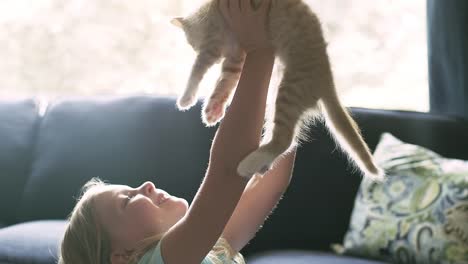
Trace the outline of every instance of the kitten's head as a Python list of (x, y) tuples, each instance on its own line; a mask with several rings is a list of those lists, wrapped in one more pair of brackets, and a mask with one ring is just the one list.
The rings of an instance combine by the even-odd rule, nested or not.
[(213, 25), (209, 19), (208, 11), (208, 7), (203, 7), (195, 13), (186, 17), (177, 17), (172, 19), (171, 22), (174, 25), (182, 29), (184, 32), (188, 42), (196, 52), (199, 52), (203, 47), (204, 42), (206, 42), (209, 33), (214, 35), (216, 30)]
[(201, 50), (207, 26), (207, 22), (202, 19), (197, 18), (193, 15), (185, 18), (180, 17), (174, 18), (171, 21), (172, 24), (180, 28), (184, 31), (187, 41), (192, 47), (195, 51), (199, 52)]
[(216, 7), (216, 1), (209, 1), (204, 4), (197, 10), (193, 13), (185, 17), (177, 17), (172, 19), (171, 23), (184, 31), (186, 38), (188, 42), (196, 52), (199, 52), (207, 41), (207, 39), (213, 39), (210, 37), (217, 35), (220, 31), (220, 25), (216, 22), (217, 12)]

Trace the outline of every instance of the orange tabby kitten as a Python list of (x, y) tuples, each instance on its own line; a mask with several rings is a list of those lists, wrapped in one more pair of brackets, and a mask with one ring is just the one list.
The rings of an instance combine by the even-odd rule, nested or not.
[[(271, 139), (246, 157), (238, 166), (238, 172), (241, 176), (249, 178), (256, 173), (263, 173), (269, 169), (277, 158), (300, 140), (305, 138), (306, 124), (323, 112), (328, 127), (339, 144), (367, 177), (377, 180), (384, 179), (384, 173), (374, 162), (368, 147), (362, 138), (355, 122), (341, 104), (335, 89), (331, 68), (319, 19), (302, 0), (272, 0), (268, 24), (271, 43), (275, 50), (275, 54), (284, 65), (285, 70), (277, 93), (273, 123), (273, 128), (269, 131)], [(186, 110), (196, 103), (198, 86), (207, 70), (215, 63), (223, 58), (222, 71), (214, 90), (203, 106), (203, 122), (211, 127), (223, 118), (226, 107), (230, 101), (240, 76), (244, 60), (243, 52), (225, 23), (216, 0), (212, 0), (200, 7), (196, 12), (185, 18), (175, 18), (171, 22), (184, 30), (188, 42), (198, 54), (196, 59), (184, 94), (178, 99), (177, 104), (180, 110)], [(253, 0), (254, 8), (259, 6), (262, 0)]]

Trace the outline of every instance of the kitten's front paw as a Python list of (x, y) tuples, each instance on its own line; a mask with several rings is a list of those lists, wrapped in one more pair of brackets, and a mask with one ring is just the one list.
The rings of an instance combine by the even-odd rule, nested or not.
[(263, 174), (270, 170), (274, 161), (278, 157), (273, 154), (268, 152), (264, 152), (260, 150), (256, 150), (243, 159), (238, 166), (237, 171), (240, 176), (250, 179), (255, 173)]
[(178, 109), (182, 111), (187, 110), (196, 104), (196, 98), (195, 94), (185, 94), (177, 100), (177, 105)]
[(219, 121), (222, 119), (225, 113), (225, 109), (223, 104), (219, 102), (214, 102), (210, 101), (205, 107), (203, 111), (203, 122), (208, 126), (213, 126)]

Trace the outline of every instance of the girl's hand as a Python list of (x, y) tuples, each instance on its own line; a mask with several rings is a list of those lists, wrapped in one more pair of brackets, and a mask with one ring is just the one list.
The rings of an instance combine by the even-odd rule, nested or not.
[(255, 50), (262, 49), (271, 49), (272, 47), (270, 43), (268, 29), (268, 15), (271, 4), (271, 0), (263, 0), (257, 10), (254, 10), (251, 4), (251, 0), (218, 0), (220, 10), (228, 26), (234, 34), (244, 52), (248, 53)]

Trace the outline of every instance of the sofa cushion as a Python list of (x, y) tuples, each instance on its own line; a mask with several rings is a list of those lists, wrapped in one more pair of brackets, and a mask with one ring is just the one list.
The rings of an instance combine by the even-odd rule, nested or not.
[(66, 221), (54, 221), (42, 221), (28, 222), (15, 225), (0, 229), (0, 263), (15, 264), (31, 263), (32, 264), (52, 264), (57, 262), (58, 256), (59, 242), (60, 242), (66, 227)]
[(31, 158), (34, 148), (34, 142), (40, 117), (38, 113), (38, 104), (33, 100), (23, 100), (19, 101), (1, 101), (0, 104), (0, 196), (0, 221), (7, 225), (15, 222), (15, 214), (30, 170)]
[(291, 250), (287, 251), (279, 251), (267, 252), (249, 257), (246, 262), (250, 264), (272, 264), (270, 263), (279, 264), (381, 264), (385, 263), (385, 262), (341, 256), (330, 254), (318, 252), (298, 250)]
[(129, 185), (135, 187), (148, 180), (153, 181), (158, 188), (164, 189), (172, 194), (191, 201), (197, 190), (205, 173), (208, 160), (210, 143), (214, 133), (214, 128), (205, 128), (200, 119), (201, 104), (187, 112), (181, 112), (176, 107), (174, 99), (146, 96), (70, 99), (54, 102), (49, 105), (40, 126), (32, 171), (24, 191), (24, 196), (18, 213), (21, 221), (28, 221), (42, 219), (65, 219), (72, 210), (82, 185), (93, 177), (98, 177), (111, 183)]
[(349, 230), (344, 241), (345, 254), (366, 257), (378, 258), (396, 263), (465, 263), (468, 259), (468, 161), (444, 158), (430, 150), (416, 145), (405, 143), (385, 132), (374, 154), (376, 161), (387, 173), (387, 180), (382, 183), (372, 181), (368, 179), (363, 180), (356, 199)]

